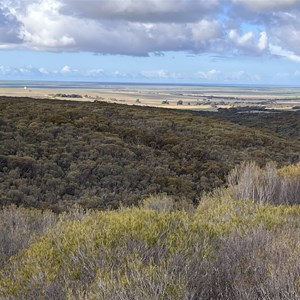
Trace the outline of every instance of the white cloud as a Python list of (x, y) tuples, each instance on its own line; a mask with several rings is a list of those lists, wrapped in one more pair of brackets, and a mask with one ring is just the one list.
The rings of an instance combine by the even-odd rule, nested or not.
[(291, 12), (289, 13), (278, 13), (274, 15), (274, 22), (269, 26), (269, 30), (272, 37), (272, 44), (280, 46), (282, 48), (295, 53), (296, 55), (300, 55), (300, 50), (299, 46), (300, 42), (300, 12)]
[(9, 68), (5, 66), (0, 65), (0, 74), (2, 75), (6, 75), (11, 74), (11, 70), (12, 72), (11, 68)]
[(258, 41), (257, 48), (259, 51), (263, 51), (267, 49), (268, 47), (268, 37), (266, 32), (260, 32), (260, 36)]
[(42, 67), (38, 68), (38, 70), (41, 74), (48, 75), (49, 73), (49, 71)]
[(179, 73), (170, 72), (166, 70), (162, 69), (158, 70), (142, 71), (141, 74), (144, 77), (148, 79), (178, 79), (182, 77), (183, 76)]
[[(151, 52), (174, 51), (197, 51), (209, 48), (209, 42), (214, 40), (219, 33), (220, 26), (216, 20), (211, 20), (203, 19), (190, 6), (199, 6), (208, 8), (205, 1), (201, 0), (197, 1), (192, 5), (190, 1), (182, 0), (179, 4), (198, 16), (196, 18), (201, 20), (195, 23), (171, 22), (166, 18), (165, 22), (138, 22), (125, 20), (120, 17), (107, 19), (104, 15), (101, 19), (95, 19), (88, 16), (83, 17), (81, 16), (61, 13), (63, 4), (57, 0), (48, 0), (38, 1), (36, 0), (31, 3), (28, 1), (26, 9), (15, 9), (11, 10), (15, 18), (20, 22), (19, 35), (26, 47), (31, 49), (51, 51), (88, 51), (106, 54), (147, 55)], [(162, 5), (159, 1), (149, 0), (149, 5), (155, 3), (152, 13), (167, 12), (167, 8), (172, 4), (177, 13), (186, 16), (179, 8), (173, 0), (169, 0)], [(139, 4), (136, 7), (128, 2), (127, 5), (137, 13), (145, 7)], [(121, 12), (114, 7), (116, 16)], [(92, 6), (98, 5), (96, 1), (91, 1)], [(121, 4), (120, 8), (126, 10), (125, 4)], [(103, 5), (108, 5), (111, 10), (111, 3)], [(85, 2), (84, 7), (90, 7)]]
[[(0, 3), (0, 49), (20, 48), (34, 49), (40, 51), (75, 52), (84, 51), (106, 54), (119, 54), (137, 56), (146, 56), (152, 53), (162, 53), (166, 51), (184, 51), (198, 53), (208, 53), (206, 52), (256, 55), (269, 55), (269, 43), (275, 45), (288, 52), (285, 56), (297, 61), (294, 56), (300, 55), (300, 0), (232, 0), (228, 1), (214, 0), (146, 0), (140, 1), (122, 0), (3, 0)], [(88, 76), (98, 76), (99, 74), (91, 72)], [(226, 10), (226, 16), (221, 14)], [(245, 20), (250, 27), (245, 26)]]
[[(21, 78), (36, 78), (34, 77), (41, 78), (39, 77), (57, 78), (57, 76), (63, 77), (68, 76), (74, 76), (80, 78), (91, 78), (100, 77), (108, 74), (104, 70), (99, 68), (97, 69), (91, 69), (85, 70), (83, 69), (79, 70), (71, 67), (67, 65), (64, 66), (60, 69), (48, 69), (44, 67), (34, 67), (30, 65), (26, 65), (18, 67), (12, 67), (0, 65), (0, 75), (7, 76), (17, 76)], [(117, 76), (117, 73), (113, 74)], [(122, 73), (119, 73), (119, 77), (120, 75)]]
[(236, 29), (231, 29), (233, 30), (230, 30), (228, 35), (230, 40), (234, 43), (237, 49), (248, 52), (253, 53), (257, 53), (265, 51), (268, 47), (268, 40), (267, 33), (265, 32), (260, 32), (259, 37), (257, 41), (255, 40), (255, 36), (253, 32), (248, 32), (244, 34), (240, 35), (239, 34)]
[(105, 73), (103, 69), (97, 68), (99, 69), (92, 69), (87, 71), (86, 74), (88, 77), (92, 77), (103, 76)]
[(59, 73), (64, 74), (72, 74), (80, 72), (76, 69), (73, 69), (73, 68), (67, 65), (65, 65), (59, 72)]
[(220, 23), (216, 20), (210, 20), (204, 19), (194, 24), (189, 24), (190, 28), (191, 28), (192, 38), (196, 46), (194, 47), (196, 48), (202, 45), (205, 49), (206, 44), (209, 43), (216, 42), (217, 40), (221, 40), (223, 33), (222, 27)]
[(51, 72), (42, 67), (38, 68), (34, 67), (30, 65), (26, 65), (18, 67), (16, 67), (2, 66), (4, 65), (0, 66), (0, 75), (11, 76), (21, 76), (19, 77), (33, 76), (37, 75), (40, 76), (47, 75), (51, 74)]
[(60, 50), (64, 48), (68, 49), (75, 44), (75, 40), (68, 32), (68, 26), (69, 18), (64, 18), (58, 11), (61, 5), (58, 1), (43, 0), (45, 1), (35, 2), (29, 4), (25, 13), (15, 13), (22, 25), (20, 31), (20, 36), (29, 48), (52, 50)]
[(72, 72), (71, 67), (67, 66), (64, 66), (61, 70), (60, 72), (63, 74), (71, 73)]
[(211, 82), (223, 81), (228, 82), (256, 82), (261, 80), (260, 76), (256, 74), (252, 74), (243, 70), (231, 72), (226, 72), (218, 70), (212, 69), (213, 70), (205, 71), (200, 71), (195, 74), (195, 78)]
[(222, 73), (223, 72), (213, 69), (205, 72), (201, 71), (200, 71), (195, 74), (196, 78), (199, 78), (205, 80), (216, 80)]
[(241, 36), (238, 34), (236, 30), (230, 30), (229, 33), (229, 38), (233, 41), (238, 45), (243, 47), (245, 46), (249, 46), (249, 43), (251, 46), (253, 39), (253, 32), (248, 32)]
[(300, 56), (296, 55), (294, 52), (284, 49), (279, 46), (275, 45), (270, 45), (270, 50), (271, 54), (285, 58), (295, 62), (300, 62)]

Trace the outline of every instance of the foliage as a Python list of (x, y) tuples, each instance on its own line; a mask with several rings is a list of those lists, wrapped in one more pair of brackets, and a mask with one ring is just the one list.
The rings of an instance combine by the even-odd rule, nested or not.
[[(19, 299), (165, 299), (229, 299), (233, 300), (268, 299), (300, 299), (300, 293), (300, 219), (299, 192), (300, 176), (298, 131), (299, 121), (297, 113), (285, 115), (290, 118), (283, 131), (270, 114), (266, 121), (259, 116), (243, 116), (229, 112), (217, 114), (200, 113), (125, 106), (102, 103), (80, 103), (59, 101), (6, 98), (0, 100), (0, 264), (0, 299), (12, 300)], [(279, 114), (278, 124), (284, 121), (284, 113)], [(46, 208), (65, 212), (56, 214)], [(88, 208), (101, 208), (107, 211), (92, 210)], [(21, 206), (37, 207), (43, 209), (25, 208)]]
[(33, 209), (27, 209), (21, 208), (17, 209), (14, 205), (9, 207), (3, 208), (0, 212), (0, 267), (12, 256), (18, 253), (22, 248), (26, 248), (34, 238), (40, 236), (45, 233), (46, 229), (55, 225), (58, 219), (56, 215), (48, 211), (41, 212), (41, 211)]
[[(281, 136), (300, 141), (300, 111), (269, 111), (271, 110), (254, 113), (245, 113), (246, 108), (232, 108), (230, 109), (222, 109), (219, 111), (218, 118), (224, 119), (244, 126), (256, 128), (261, 129), (265, 129), (274, 134), (274, 133)], [(251, 108), (247, 109), (251, 111)]]
[[(85, 211), (78, 209), (56, 216), (48, 210), (42, 213), (36, 210), (13, 207), (3, 209), (1, 213), (8, 225), (18, 218), (17, 230), (10, 230), (11, 247), (18, 242), (21, 224), (36, 224), (23, 229), (25, 236), (32, 234), (34, 238), (29, 239), (2, 263), (0, 270), (0, 299), (171, 299), (248, 299), (298, 299), (300, 295), (300, 246), (298, 239), (300, 232), (300, 206), (283, 204), (276, 201), (256, 201), (235, 198), (235, 185), (227, 188), (220, 188), (204, 196), (196, 210), (176, 209), (176, 201), (165, 195), (155, 195), (143, 200), (140, 208), (124, 208), (114, 211)], [(250, 170), (264, 175), (272, 165), (262, 169), (251, 163), (244, 163), (229, 175), (229, 182), (233, 180), (233, 176)], [(274, 171), (280, 178), (299, 179), (299, 165), (292, 165)], [(247, 190), (247, 185), (239, 185), (243, 177), (235, 176), (236, 185)], [(262, 181), (262, 185), (268, 185), (269, 181)]]
[(9, 260), (2, 269), (0, 277), (0, 297), (7, 299), (171, 299), (289, 299), (299, 297), (299, 244), (297, 240), (300, 222), (300, 210), (298, 206), (290, 207), (255, 204), (251, 202), (233, 200), (227, 191), (218, 191), (202, 202), (195, 213), (191, 214), (181, 211), (158, 211), (135, 208), (109, 212), (88, 212), (82, 219), (61, 220), (43, 235), (32, 242), (28, 248), (21, 251)]
[(224, 184), (229, 170), (244, 160), (254, 160), (261, 166), (272, 160), (283, 166), (299, 160), (300, 141), (257, 128), (253, 129), (220, 119), (221, 114), (212, 115), (163, 109), (129, 106), (105, 103), (81, 103), (68, 101), (40, 100), (0, 97), (0, 206), (13, 204), (59, 211), (67, 210), (75, 204), (80, 204), (86, 208), (113, 209), (123, 206), (132, 206), (148, 196), (165, 193), (176, 201), (198, 203), (202, 194)]
[(228, 184), (232, 191), (235, 198), (245, 200), (253, 200), (259, 203), (269, 203), (280, 204), (284, 203), (289, 204), (300, 204), (300, 164), (290, 165), (277, 170), (274, 163), (267, 164), (264, 168), (260, 168), (255, 162), (245, 162), (230, 172), (228, 179)]

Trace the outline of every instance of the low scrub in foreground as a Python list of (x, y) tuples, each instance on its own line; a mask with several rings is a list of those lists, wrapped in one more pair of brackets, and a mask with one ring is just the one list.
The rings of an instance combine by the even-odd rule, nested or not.
[[(21, 224), (33, 233), (33, 238), (26, 239), (15, 253), (5, 253), (7, 261), (3, 260), (0, 275), (0, 299), (175, 299), (300, 299), (300, 206), (283, 204), (276, 202), (239, 199), (235, 196), (238, 191), (242, 191), (241, 177), (236, 176), (237, 180), (231, 183), (227, 189), (219, 189), (204, 197), (196, 209), (192, 209), (189, 205), (182, 210), (178, 210), (178, 203), (167, 196), (153, 196), (149, 199), (145, 199), (139, 208), (125, 208), (114, 211), (101, 212), (76, 210), (57, 216), (48, 211), (41, 212), (16, 208), (7, 208), (0, 213), (8, 216), (5, 235), (11, 235), (11, 244), (15, 243), (14, 234), (19, 234)], [(300, 165), (275, 171), (283, 179), (299, 176)], [(269, 169), (260, 169), (252, 164), (244, 164), (230, 175), (242, 174), (247, 168), (255, 171), (248, 176), (255, 178), (257, 172), (263, 174)], [(23, 220), (23, 223), (12, 223), (10, 219)], [(34, 224), (31, 217), (37, 220)], [(266, 186), (270, 183), (263, 181)]]

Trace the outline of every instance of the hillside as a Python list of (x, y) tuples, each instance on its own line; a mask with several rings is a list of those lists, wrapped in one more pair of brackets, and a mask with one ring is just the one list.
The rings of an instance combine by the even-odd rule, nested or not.
[[(244, 164), (231, 172), (228, 181), (229, 188), (216, 190), (210, 195), (204, 197), (198, 207), (181, 210), (176, 210), (174, 199), (164, 196), (151, 197), (142, 202), (139, 208), (123, 208), (116, 211), (85, 211), (78, 209), (58, 215), (52, 212), (12, 207), (0, 209), (0, 299), (45, 299), (49, 300), (78, 299), (116, 299), (157, 299), (176, 300), (219, 299), (241, 300), (264, 299), (276, 300), (300, 299), (300, 262), (299, 258), (300, 210), (299, 205), (289, 205), (289, 197), (297, 195), (299, 204), (300, 178), (300, 165), (293, 165), (277, 170), (270, 164), (261, 170), (254, 162)], [(249, 187), (258, 196), (260, 191), (277, 191), (281, 196), (279, 201), (268, 193), (251, 200), (247, 194)]]
[(242, 111), (232, 108), (234, 109), (223, 109), (218, 113), (218, 117), (239, 124), (249, 127), (256, 128), (264, 129), (288, 138), (300, 141), (300, 110), (294, 111), (272, 111), (265, 113), (245, 113), (241, 114)]
[(14, 204), (42, 208), (50, 208), (57, 211), (62, 211), (77, 203), (85, 207), (106, 209), (134, 205), (149, 195), (164, 193), (174, 196), (176, 200), (198, 203), (202, 193), (223, 185), (230, 169), (243, 161), (255, 160), (260, 166), (273, 159), (280, 166), (299, 161), (300, 141), (279, 134), (264, 128), (253, 128), (217, 118), (217, 116), (163, 109), (138, 107), (104, 103), (84, 103), (48, 100), (36, 100), (28, 98), (9, 98), (1, 97), (0, 102), (0, 205)]

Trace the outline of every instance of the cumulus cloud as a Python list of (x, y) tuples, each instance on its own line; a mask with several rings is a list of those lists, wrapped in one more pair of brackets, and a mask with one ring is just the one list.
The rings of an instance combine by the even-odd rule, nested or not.
[[(104, 54), (118, 54), (138, 56), (146, 56), (152, 53), (162, 53), (168, 51), (184, 51), (198, 53), (206, 52), (257, 55), (267, 55), (275, 52), (269, 48), (270, 43), (275, 46), (300, 56), (300, 0), (230, 0), (226, 1), (216, 0), (146, 0), (142, 1), (118, 0), (2, 0), (0, 4), (0, 48), (19, 47), (44, 51), (72, 52), (79, 51), (86, 51)], [(244, 26), (245, 21), (252, 26), (249, 30)]]
[[(16, 0), (6, 2), (7, 8), (14, 3), (14, 8), (10, 7), (10, 15), (19, 21), (18, 37), (27, 48), (39, 50), (54, 51), (87, 51), (106, 54), (147, 55), (152, 52), (175, 51), (198, 51), (209, 47), (209, 42), (214, 40), (221, 33), (219, 21), (201, 17), (201, 12), (211, 11), (211, 6), (202, 0), (194, 1), (181, 0), (178, 4), (173, 0), (163, 2), (151, 0), (138, 4), (133, 5), (131, 1), (121, 1), (116, 5), (106, 1), (90, 1), (88, 6), (84, 1), (68, 1), (68, 5), (58, 0), (39, 0), (26, 1), (23, 6)], [(89, 8), (94, 6), (91, 12), (97, 11), (98, 4), (103, 4), (97, 18), (87, 12), (82, 15), (72, 13), (72, 8), (79, 11), (82, 5)], [(148, 22), (143, 16), (142, 11), (146, 16), (150, 16), (144, 7), (151, 6), (150, 11), (161, 21), (157, 22)], [(196, 22), (184, 22), (175, 16), (179, 13), (190, 21), (196, 18), (191, 18), (189, 14), (197, 15)], [(140, 21), (135, 21), (131, 18), (132, 14), (141, 17)], [(125, 12), (130, 14), (125, 18)], [(171, 13), (172, 19), (167, 15)], [(212, 4), (218, 2), (214, 0)], [(179, 10), (182, 6), (183, 11)]]
[(259, 33), (259, 37), (257, 41), (255, 40), (255, 36), (253, 32), (249, 32), (240, 35), (237, 31), (237, 30), (234, 29), (229, 31), (228, 35), (230, 40), (235, 44), (235, 48), (241, 50), (245, 52), (255, 53), (259, 53), (265, 51), (268, 47), (268, 40), (267, 33), (265, 32), (261, 32)]
[(276, 45), (289, 51), (293, 52), (298, 55), (300, 55), (300, 50), (299, 46), (300, 42), (300, 12), (295, 11), (295, 12), (276, 13), (274, 16), (274, 24), (270, 24), (269, 30), (272, 37), (272, 45)]
[(70, 49), (75, 43), (75, 41), (68, 31), (70, 20), (59, 14), (58, 10), (61, 5), (60, 3), (56, 1), (45, 0), (40, 2), (34, 2), (29, 4), (25, 12), (15, 12), (19, 20), (22, 24), (20, 31), (20, 36), (29, 48), (51, 50), (55, 50)]
[(197, 52), (197, 48), (199, 50), (206, 49), (210, 48), (212, 50), (216, 50), (218, 45), (220, 42), (223, 36), (223, 30), (221, 24), (217, 20), (211, 19), (213, 20), (204, 19), (194, 24), (189, 24), (189, 25), (191, 32), (195, 52)]
[[(243, 25), (250, 25), (257, 30), (255, 30), (257, 35), (260, 30), (262, 35), (261, 36), (258, 45), (257, 43), (258, 49), (264, 49), (267, 51), (260, 50), (261, 53), (265, 53), (269, 51), (269, 53), (273, 54), (274, 50), (270, 49), (269, 45), (277, 46), (296, 55), (300, 55), (300, 50), (299, 46), (300, 40), (300, 0), (255, 0), (251, 1), (247, 0), (231, 0), (232, 5), (230, 11), (231, 22), (233, 22), (236, 26), (238, 32)], [(289, 55), (283, 55), (288, 58)], [(255, 47), (251, 49), (255, 51)]]
[[(197, 23), (143, 23), (115, 21), (105, 21), (101, 22), (91, 19), (77, 19), (71, 16), (60, 17), (54, 7), (42, 6), (39, 13), (36, 6), (28, 12), (26, 16), (22, 17), (23, 28), (21, 33), (25, 42), (29, 47), (41, 50), (74, 51), (90, 51), (98, 53), (111, 54), (120, 54), (145, 56), (151, 52), (174, 51), (196, 51), (208, 48), (212, 41), (220, 37), (221, 31), (218, 21), (204, 19)], [(37, 29), (36, 24), (42, 25), (43, 30)]]

